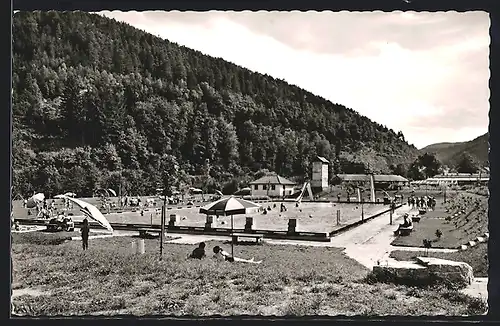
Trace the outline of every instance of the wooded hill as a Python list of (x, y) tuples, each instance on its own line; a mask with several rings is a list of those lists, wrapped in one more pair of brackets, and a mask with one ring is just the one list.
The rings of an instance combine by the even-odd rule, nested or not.
[(488, 133), (487, 133), (467, 142), (447, 143), (440, 143), (429, 145), (419, 151), (422, 153), (434, 153), (437, 159), (438, 159), (445, 165), (452, 167), (456, 166), (461, 159), (464, 153), (468, 153), (477, 164), (480, 167), (485, 167), (489, 166), (488, 161)]
[[(189, 175), (203, 174), (206, 162), (210, 163), (210, 187), (222, 188), (222, 183), (229, 182), (235, 187), (261, 169), (273, 170), (284, 176), (304, 178), (310, 175), (311, 160), (320, 155), (330, 159), (333, 171), (348, 173), (365, 172), (368, 168), (375, 172), (390, 172), (389, 165), (413, 161), (419, 151), (406, 143), (401, 132), (397, 133), (339, 104), (335, 104), (281, 80), (257, 73), (164, 40), (120, 22), (97, 15), (80, 12), (17, 12), (13, 22), (13, 192), (26, 195), (39, 190), (51, 195), (70, 190), (80, 195), (89, 195), (98, 187), (121, 189), (130, 194), (151, 193), (160, 185), (169, 182), (190, 184)], [(169, 179), (174, 172), (178, 178)]]

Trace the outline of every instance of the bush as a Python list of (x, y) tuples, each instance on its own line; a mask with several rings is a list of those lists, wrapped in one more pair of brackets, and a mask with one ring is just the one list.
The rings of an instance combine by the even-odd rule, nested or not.
[(58, 232), (56, 233), (40, 231), (35, 231), (37, 232), (17, 233), (12, 234), (12, 242), (23, 244), (28, 244), (45, 246), (50, 245), (48, 246), (60, 245), (72, 239), (72, 234), (67, 232)]

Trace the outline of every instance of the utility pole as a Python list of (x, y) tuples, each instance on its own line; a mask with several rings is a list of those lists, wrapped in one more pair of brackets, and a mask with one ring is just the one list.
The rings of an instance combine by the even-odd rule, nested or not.
[(364, 194), (364, 189), (361, 189), (361, 219), (363, 224), (364, 222), (364, 199), (363, 192)]
[(163, 252), (163, 246), (165, 229), (166, 211), (166, 204), (167, 200), (166, 189), (164, 191), (164, 198), (161, 215), (161, 224), (160, 243), (160, 261), (162, 260)]

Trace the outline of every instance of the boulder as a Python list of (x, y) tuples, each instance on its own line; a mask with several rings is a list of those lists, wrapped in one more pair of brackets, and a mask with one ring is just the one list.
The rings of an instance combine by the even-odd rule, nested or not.
[(483, 237), (478, 237), (477, 236), (476, 241), (480, 243), (483, 243), (487, 240)]
[(387, 262), (387, 264), (378, 265), (373, 267), (373, 275), (378, 282), (411, 285), (422, 286), (429, 285), (430, 275), (427, 268), (411, 262)]
[(471, 240), (471, 241), (468, 242), (468, 244), (470, 247), (474, 247), (476, 244), (476, 242)]
[(416, 262), (404, 261), (390, 261), (385, 264), (373, 266), (372, 276), (379, 282), (409, 285), (412, 286), (424, 286), (446, 284), (453, 285), (459, 288), (463, 288), (473, 283), (473, 271), (471, 266), (465, 263), (452, 261), (441, 259), (425, 257), (417, 257)]
[(447, 283), (456, 285), (460, 287), (465, 287), (471, 284), (474, 278), (472, 267), (466, 263), (453, 261), (442, 259), (426, 257), (416, 257), (417, 262), (423, 266), (426, 266), (429, 272), (436, 283)]
[(484, 235), (485, 238), (489, 238), (489, 232), (486, 232)]
[(469, 247), (466, 245), (461, 245), (460, 248), (461, 250), (465, 250)]

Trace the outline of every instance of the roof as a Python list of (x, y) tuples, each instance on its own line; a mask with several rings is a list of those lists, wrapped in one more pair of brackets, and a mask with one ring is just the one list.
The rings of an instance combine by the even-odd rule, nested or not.
[[(407, 182), (409, 181), (405, 178), (401, 176), (397, 175), (374, 175), (374, 181), (377, 182)], [(344, 181), (369, 181), (370, 179), (369, 175), (365, 174), (338, 174), (337, 176)]]
[(374, 178), (376, 182), (408, 182), (409, 180), (399, 175), (374, 175)]
[(326, 158), (319, 156), (317, 156), (317, 161), (319, 161), (325, 164), (329, 164), (330, 163)]
[(368, 175), (360, 174), (338, 174), (337, 176), (343, 181), (369, 181), (369, 177)]
[(272, 184), (291, 185), (295, 185), (296, 183), (291, 181), (276, 174), (270, 174), (265, 176), (254, 181), (250, 182), (250, 184)]
[(447, 174), (434, 176), (433, 179), (451, 179), (455, 180), (476, 179), (489, 179), (489, 173), (477, 173), (473, 174), (461, 173), (455, 173), (453, 174), (449, 173)]

